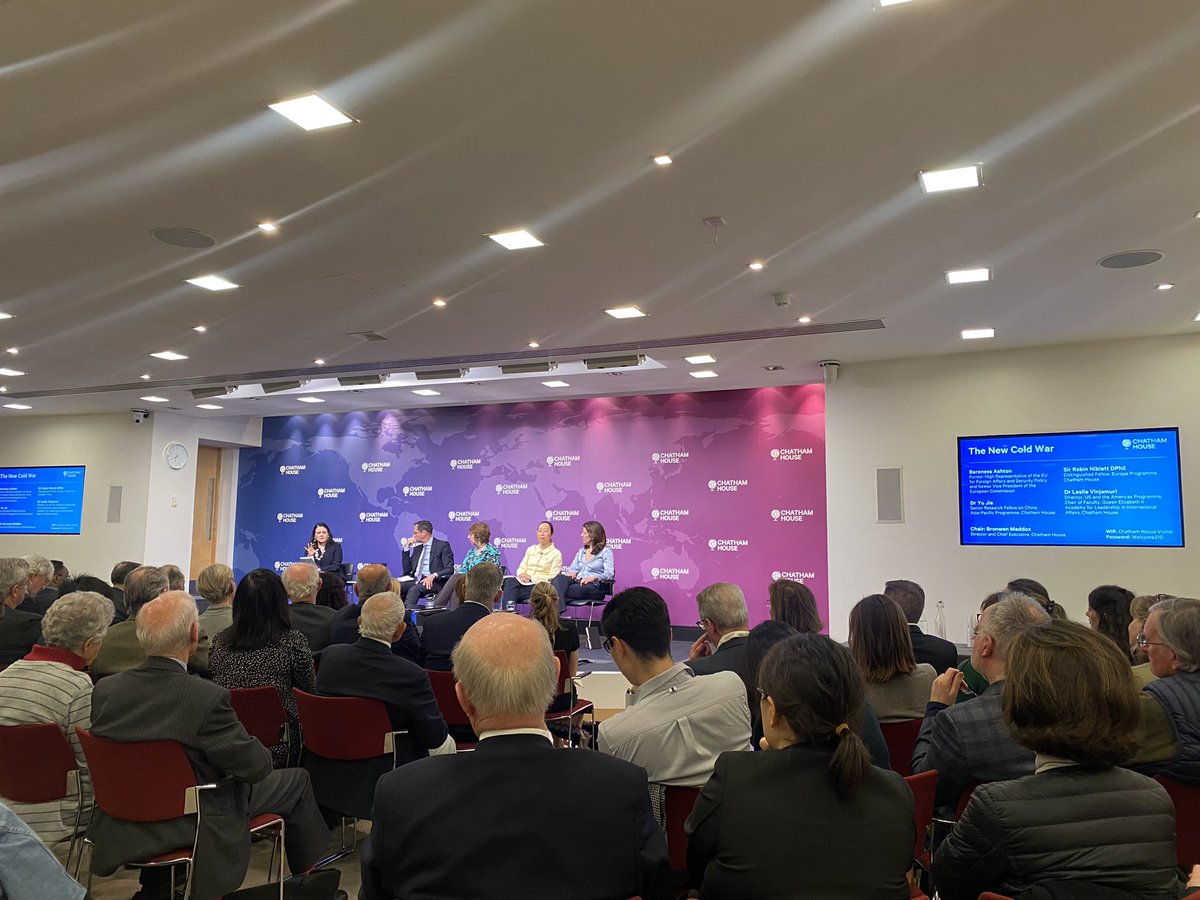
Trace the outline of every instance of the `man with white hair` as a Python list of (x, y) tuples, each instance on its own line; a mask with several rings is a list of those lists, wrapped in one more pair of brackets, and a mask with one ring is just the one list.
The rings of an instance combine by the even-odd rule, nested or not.
[(1141, 691), (1142, 725), (1138, 753), (1130, 766), (1146, 774), (1166, 776), (1186, 784), (1200, 785), (1200, 599), (1172, 597), (1152, 605), (1137, 643), (1146, 651), (1151, 671), (1157, 677)]
[(359, 621), (360, 638), (356, 643), (330, 645), (323, 654), (316, 684), (318, 694), (339, 697), (362, 697), (381, 701), (386, 706), (392, 730), (406, 730), (408, 734), (397, 737), (395, 756), (388, 755), (369, 760), (341, 761), (326, 759), (310, 752), (305, 759), (319, 804), (354, 818), (370, 819), (376, 780), (394, 767), (428, 756), (432, 752), (454, 752), (455, 741), (449, 736), (426, 672), (414, 663), (391, 652), (392, 644), (399, 641), (406, 627), (404, 598), (391, 591), (372, 595), (363, 605)]
[[(388, 568), (381, 564), (368, 564), (358, 571), (355, 589), (358, 601), (335, 612), (330, 624), (330, 644), (353, 643), (359, 639), (358, 621), (364, 604), (371, 596), (393, 589), (394, 580)], [(405, 629), (401, 639), (392, 644), (392, 652), (419, 665), (423, 665), (423, 650), (415, 629)]]
[[(301, 872), (321, 857), (330, 836), (312, 795), (308, 773), (301, 769), (273, 770), (269, 751), (248, 734), (233, 711), (228, 690), (187, 674), (187, 664), (199, 641), (196, 605), (191, 595), (171, 591), (145, 603), (137, 613), (137, 635), (148, 657), (137, 667), (98, 682), (92, 697), (92, 733), (115, 742), (174, 741), (181, 744), (195, 771), (198, 783), (219, 785), (204, 796), (192, 891), (195, 900), (205, 900), (236, 890), (243, 882), (249, 859), (250, 838), (247, 823), (255, 815), (273, 811), (284, 818), (286, 825), (286, 851), (291, 872)], [(190, 816), (153, 823), (137, 823), (115, 819), (98, 809), (88, 833), (95, 842), (92, 871), (106, 876), (130, 860), (145, 859), (191, 843), (196, 821)], [(167, 897), (167, 871), (143, 869), (141, 897)]]
[[(99, 651), (113, 614), (113, 605), (107, 598), (93, 592), (74, 592), (59, 598), (42, 619), (42, 640), (25, 656), (0, 673), (0, 726), (54, 723), (66, 733), (81, 769), (86, 766), (74, 727), (90, 728), (92, 682), (86, 670)], [(91, 805), (91, 789), (84, 777), (80, 794), (59, 801), (31, 804), (3, 801), (49, 844), (71, 836), (78, 822), (86, 826)]]
[(700, 591), (696, 598), (700, 624), (704, 631), (690, 649), (687, 664), (697, 676), (729, 671), (738, 675), (746, 686), (748, 696), (753, 694), (756, 686), (750, 683), (746, 655), (746, 646), (749, 634), (748, 613), (744, 594), (738, 586), (730, 583), (714, 583)]
[(34, 554), (23, 557), (29, 565), (28, 581), (25, 598), (19, 608), (43, 616), (57, 598), (57, 589), (51, 586), (54, 575), (54, 567), (52, 561), (43, 556)]
[(38, 640), (41, 629), (41, 615), (19, 608), (25, 599), (28, 582), (28, 563), (21, 557), (0, 558), (0, 668), (10, 665), (27, 654)]
[[(470, 628), (453, 651), (456, 693), (480, 739), (474, 752), (430, 757), (415, 761), (381, 777), (376, 791), (373, 827), (363, 851), (361, 900), (425, 896), (483, 897), (487, 896), (582, 897), (581, 877), (588, 897), (641, 897), (650, 900), (671, 897), (665, 842), (651, 815), (644, 770), (600, 753), (555, 749), (543, 715), (556, 690), (557, 666), (545, 628), (524, 618), (506, 614), (485, 617)], [(590, 797), (587, 815), (572, 822), (568, 840), (562, 814), (573, 786), (586, 785)], [(577, 853), (579, 845), (603, 863), (579, 874)]]
[(332, 608), (316, 605), (316, 597), (322, 583), (320, 571), (312, 563), (294, 563), (282, 572), (281, 578), (290, 601), (289, 614), (291, 625), (306, 636), (311, 651), (314, 656), (320, 653), (330, 644), (331, 623), (336, 614)]

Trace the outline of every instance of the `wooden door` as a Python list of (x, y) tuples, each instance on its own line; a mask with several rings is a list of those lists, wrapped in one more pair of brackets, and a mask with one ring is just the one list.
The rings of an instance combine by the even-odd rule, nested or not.
[(198, 447), (194, 504), (191, 559), (189, 578), (194, 581), (201, 570), (216, 562), (216, 551), (220, 519), (219, 511), (221, 457), (221, 448), (202, 445)]

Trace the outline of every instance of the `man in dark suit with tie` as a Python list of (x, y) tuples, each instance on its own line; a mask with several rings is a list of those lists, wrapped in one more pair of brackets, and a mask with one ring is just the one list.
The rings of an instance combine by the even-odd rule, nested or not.
[[(665, 842), (651, 815), (644, 770), (604, 754), (555, 749), (544, 722), (544, 711), (555, 695), (557, 666), (545, 628), (520, 616), (503, 614), (486, 617), (469, 630), (453, 653), (456, 693), (480, 739), (474, 752), (436, 756), (411, 763), (379, 778), (372, 831), (363, 849), (361, 900), (426, 896), (510, 898), (641, 898), (660, 900), (671, 896)], [(590, 799), (586, 816), (573, 820), (568, 837), (562, 815), (578, 785), (586, 785)], [(579, 872), (578, 846), (603, 863)]]
[(316, 686), (318, 694), (340, 697), (360, 697), (383, 701), (393, 730), (407, 730), (408, 734), (396, 737), (396, 753), (365, 760), (346, 761), (326, 759), (309, 752), (305, 764), (312, 777), (316, 798), (321, 805), (353, 818), (370, 819), (376, 781), (382, 774), (412, 760), (428, 756), (431, 751), (454, 752), (454, 741), (447, 738), (447, 729), (425, 671), (416, 664), (392, 653), (391, 646), (406, 630), (404, 601), (397, 593), (385, 592), (373, 595), (363, 604), (358, 623), (361, 636), (356, 643), (331, 645), (322, 656)]
[(924, 633), (917, 624), (923, 614), (926, 602), (925, 593), (919, 584), (906, 580), (892, 580), (885, 583), (883, 594), (900, 606), (906, 616), (912, 640), (915, 661), (919, 664), (926, 663), (934, 667), (939, 675), (958, 664), (958, 649), (953, 643), (937, 636)]
[[(249, 860), (249, 818), (269, 811), (285, 819), (287, 859), (292, 873), (302, 871), (318, 860), (329, 842), (329, 832), (313, 798), (308, 773), (301, 769), (273, 770), (269, 751), (248, 734), (235, 715), (228, 690), (187, 673), (187, 662), (199, 642), (196, 604), (189, 594), (176, 590), (145, 603), (137, 614), (137, 636), (148, 657), (137, 667), (101, 680), (92, 693), (91, 730), (96, 736), (117, 742), (175, 741), (181, 744), (195, 771), (197, 783), (219, 785), (201, 797), (201, 830), (195, 859), (192, 898), (207, 900), (238, 889), (244, 878)], [(139, 860), (192, 844), (196, 818), (190, 816), (147, 824), (111, 818), (97, 808), (87, 834), (95, 842), (92, 871), (107, 876), (128, 861)], [(167, 870), (143, 870), (139, 900), (168, 896)]]
[(421, 638), (425, 668), (440, 671), (451, 671), (451, 653), (461, 638), (475, 623), (491, 614), (495, 603), (502, 593), (503, 574), (495, 564), (488, 562), (476, 564), (467, 574), (467, 587), (464, 602), (456, 609), (436, 614), (426, 620)]
[(749, 633), (748, 614), (744, 594), (738, 586), (730, 583), (715, 583), (700, 591), (696, 597), (701, 627), (705, 630), (692, 646), (687, 663), (696, 676), (725, 671), (737, 673), (746, 686), (748, 697), (753, 695), (755, 686), (751, 684), (746, 659), (746, 645)]
[(449, 543), (433, 537), (433, 524), (426, 519), (415, 523), (412, 536), (402, 541), (403, 576), (414, 579), (412, 585), (408, 588), (405, 598), (406, 607), (413, 610), (422, 597), (437, 593), (454, 572), (454, 555)]

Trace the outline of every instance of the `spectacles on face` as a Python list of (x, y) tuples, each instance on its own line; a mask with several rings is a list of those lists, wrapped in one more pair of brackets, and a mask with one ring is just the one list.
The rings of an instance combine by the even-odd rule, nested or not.
[(761, 687), (757, 687), (756, 690), (760, 698), (760, 702), (768, 700), (768, 695), (766, 693)]
[(970, 627), (970, 634), (972, 641), (977, 637), (980, 628), (982, 613), (978, 613), (973, 616)]
[(605, 651), (611, 655), (613, 647), (613, 638), (608, 636), (602, 643), (602, 647)]
[(1150, 641), (1144, 632), (1141, 632), (1136, 639), (1136, 643), (1139, 648), (1144, 649), (1149, 645), (1170, 646), (1169, 644), (1159, 641)]

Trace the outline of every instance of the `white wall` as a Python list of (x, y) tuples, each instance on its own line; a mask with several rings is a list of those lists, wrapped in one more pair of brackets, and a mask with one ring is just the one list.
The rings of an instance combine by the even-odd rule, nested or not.
[[(863, 595), (880, 591), (888, 578), (909, 578), (922, 584), (927, 594), (926, 623), (932, 622), (936, 600), (946, 602), (949, 638), (964, 643), (967, 619), (985, 595), (1018, 575), (1040, 580), (1075, 620), (1083, 620), (1088, 590), (1102, 583), (1118, 583), (1138, 593), (1200, 594), (1200, 496), (1192, 474), (1200, 470), (1200, 339), (1188, 336), (993, 352), (843, 367), (840, 380), (827, 390), (827, 454), (832, 635), (844, 638), (849, 610)], [(1117, 548), (963, 547), (959, 542), (956, 436), (1172, 426), (1180, 428), (1186, 549)], [(888, 525), (875, 523), (875, 467), (903, 467), (905, 523)]]
[[(107, 579), (114, 563), (124, 559), (140, 560), (146, 541), (146, 509), (152, 439), (151, 424), (133, 425), (127, 412), (122, 414), (61, 417), (4, 417), (4, 439), (0, 441), (0, 466), (55, 465), (82, 465), (86, 466), (81, 535), (0, 535), (0, 557), (36, 553), (65, 562), (73, 573), (89, 573)], [(123, 486), (122, 518), (120, 524), (106, 524), (109, 488), (113, 485)]]

